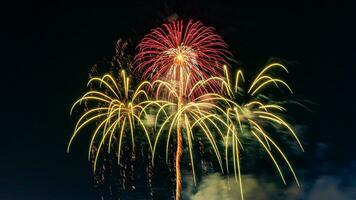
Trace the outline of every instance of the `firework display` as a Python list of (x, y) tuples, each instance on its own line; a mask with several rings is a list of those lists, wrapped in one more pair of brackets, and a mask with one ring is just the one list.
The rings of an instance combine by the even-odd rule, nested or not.
[[(91, 78), (87, 84), (93, 87), (76, 101), (72, 107), (71, 112), (77, 106), (85, 103), (87, 108), (77, 121), (68, 145), (68, 152), (74, 140), (85, 127), (95, 127), (90, 139), (88, 158), (94, 153), (93, 159), (93, 168), (95, 173), (100, 152), (104, 150), (111, 151), (114, 147), (119, 165), (122, 155), (131, 156), (122, 153), (123, 146), (131, 144), (134, 150), (136, 138), (143, 137), (147, 143), (147, 152), (151, 152), (150, 158), (152, 166), (157, 156), (159, 143), (164, 140), (166, 163), (170, 159), (174, 159), (175, 199), (181, 199), (182, 181), (182, 158), (188, 158), (194, 184), (197, 184), (194, 152), (199, 150), (193, 146), (198, 142), (197, 138), (204, 138), (218, 164), (222, 173), (228, 174), (232, 170), (240, 187), (241, 199), (244, 199), (240, 156), (244, 148), (244, 143), (241, 138), (248, 136), (253, 138), (269, 156), (273, 162), (284, 184), (287, 183), (278, 161), (275, 157), (275, 152), (281, 157), (288, 167), (299, 187), (298, 178), (287, 156), (278, 143), (270, 133), (285, 134), (294, 139), (303, 152), (303, 147), (293, 128), (282, 115), (287, 110), (281, 103), (268, 99), (264, 96), (272, 86), (281, 90), (286, 90), (292, 93), (290, 86), (283, 80), (272, 75), (272, 71), (288, 72), (287, 68), (279, 62), (270, 63), (262, 69), (246, 90), (240, 86), (246, 80), (241, 70), (237, 70), (233, 80), (230, 76), (231, 70), (227, 61), (231, 53), (227, 50), (227, 45), (220, 36), (216, 34), (214, 28), (205, 26), (200, 22), (189, 21), (187, 24), (182, 21), (175, 21), (154, 29), (141, 40), (137, 47), (137, 53), (133, 58), (132, 63), (125, 67), (132, 71), (120, 70), (119, 74), (105, 74), (104, 76)], [(135, 80), (127, 73), (132, 73), (133, 77), (139, 77), (141, 82), (137, 84), (132, 84)], [(134, 89), (132, 85), (138, 85)]]

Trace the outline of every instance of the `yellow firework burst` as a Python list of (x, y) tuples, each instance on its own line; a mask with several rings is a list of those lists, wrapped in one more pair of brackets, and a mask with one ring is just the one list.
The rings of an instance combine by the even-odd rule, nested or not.
[[(189, 79), (183, 79), (183, 77), (179, 83), (160, 80), (154, 81), (151, 86), (156, 90), (156, 99), (167, 99), (167, 101), (163, 100), (158, 100), (160, 107), (155, 114), (155, 127), (157, 130), (156, 136), (153, 145), (153, 153), (152, 160), (154, 160), (157, 145), (163, 134), (166, 134), (166, 159), (168, 162), (169, 146), (172, 136), (176, 136), (177, 140), (177, 149), (175, 162), (176, 168), (180, 169), (180, 158), (182, 154), (182, 148), (188, 148), (194, 183), (196, 184), (194, 164), (193, 148), (193, 144), (195, 136), (199, 131), (209, 142), (218, 161), (222, 171), (223, 171), (223, 160), (218, 145), (218, 141), (224, 138), (224, 128), (221, 124), (227, 125), (223, 117), (221, 116), (226, 116), (226, 112), (215, 103), (215, 99), (221, 97), (216, 93), (206, 93), (193, 98), (193, 100), (189, 100), (189, 96), (194, 94), (195, 90), (199, 90), (206, 86), (211, 79), (199, 81), (191, 88), (188, 87)], [(180, 183), (181, 174), (177, 169), (178, 173), (176, 176), (177, 182)], [(188, 96), (181, 95), (186, 93)], [(190, 77), (189, 73), (186, 77)], [(180, 74), (182, 74), (182, 67), (181, 70)], [(180, 188), (177, 188), (179, 193)], [(161, 122), (158, 121), (162, 118)]]
[(274, 69), (282, 70), (288, 73), (287, 67), (279, 63), (271, 63), (262, 69), (262, 70), (256, 77), (246, 92), (251, 98), (252, 100), (245, 103), (241, 101), (245, 98), (240, 95), (240, 89), (239, 85), (241, 81), (244, 81), (244, 77), (242, 71), (237, 71), (234, 82), (231, 81), (227, 68), (225, 67), (225, 79), (215, 78), (221, 81), (222, 92), (227, 95), (221, 95), (215, 99), (220, 100), (225, 103), (227, 130), (225, 140), (225, 156), (227, 171), (229, 171), (229, 161), (232, 153), (233, 171), (234, 169), (235, 179), (239, 182), (240, 188), (241, 198), (244, 199), (240, 165), (240, 149), (243, 150), (243, 144), (239, 139), (245, 134), (249, 134), (258, 141), (272, 160), (278, 171), (284, 184), (286, 183), (284, 176), (276, 159), (271, 150), (274, 149), (278, 152), (288, 166), (297, 184), (299, 185), (298, 179), (292, 166), (286, 155), (275, 141), (265, 129), (265, 125), (272, 125), (280, 129), (284, 129), (290, 133), (295, 139), (302, 150), (304, 150), (294, 130), (279, 113), (287, 111), (286, 109), (280, 105), (276, 104), (271, 104), (267, 101), (256, 97), (260, 93), (269, 86), (284, 87), (291, 93), (293, 92), (287, 83), (281, 79), (269, 75), (269, 72)]
[(152, 146), (150, 140), (150, 136), (143, 122), (139, 117), (142, 113), (146, 104), (152, 104), (144, 88), (151, 85), (147, 82), (142, 82), (134, 91), (130, 87), (130, 83), (131, 79), (127, 76), (126, 72), (122, 70), (118, 82), (115, 78), (108, 74), (101, 77), (96, 77), (89, 79), (87, 86), (93, 84), (94, 88), (86, 93), (73, 104), (70, 112), (72, 113), (73, 109), (84, 102), (88, 102), (89, 109), (78, 119), (72, 136), (69, 142), (67, 149), (68, 153), (74, 139), (83, 128), (94, 123), (96, 126), (95, 130), (92, 134), (88, 152), (88, 160), (90, 158), (93, 146), (97, 146), (97, 148), (94, 159), (94, 171), (95, 173), (98, 157), (103, 148), (104, 145), (107, 141), (107, 145), (108, 152), (110, 152), (113, 140), (114, 137), (117, 142), (117, 149), (118, 163), (120, 163), (120, 157), (122, 148), (123, 140), (128, 138), (131, 139), (132, 147), (133, 149), (135, 145), (135, 140), (134, 136), (136, 127), (140, 127), (148, 141), (150, 149), (152, 150)]

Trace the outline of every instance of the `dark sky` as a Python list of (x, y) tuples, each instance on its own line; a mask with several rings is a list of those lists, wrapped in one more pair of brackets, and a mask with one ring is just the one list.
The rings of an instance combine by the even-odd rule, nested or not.
[[(80, 1), (72, 2), (36, 1), (16, 2), (1, 6), (1, 87), (1, 130), (0, 199), (5, 200), (41, 199), (46, 200), (99, 199), (98, 194), (93, 187), (90, 163), (86, 159), (85, 140), (76, 144), (71, 154), (66, 154), (65, 149), (76, 119), (69, 116), (69, 108), (76, 98), (84, 92), (89, 68), (99, 60), (113, 56), (115, 42), (120, 37), (130, 37), (135, 43), (152, 28), (158, 26), (169, 16), (176, 13), (183, 19), (201, 20), (204, 24), (216, 27), (218, 33), (224, 37), (236, 59), (243, 63), (244, 69), (252, 74), (272, 56), (288, 61), (291, 74), (289, 79), (297, 95), (315, 103), (314, 113), (301, 110), (297, 117), (303, 125), (309, 126), (301, 135), (308, 151), (303, 155), (304, 163), (297, 166), (306, 171), (312, 176), (329, 175), (344, 181), (344, 174), (355, 177), (356, 151), (355, 113), (356, 109), (355, 78), (356, 53), (355, 38), (355, 6), (338, 1), (334, 2), (314, 1), (289, 1), (261, 3), (245, 3), (248, 1), (175, 1), (145, 1), (139, 2), (131, 0), (111, 3)], [(356, 184), (347, 182), (349, 188)]]

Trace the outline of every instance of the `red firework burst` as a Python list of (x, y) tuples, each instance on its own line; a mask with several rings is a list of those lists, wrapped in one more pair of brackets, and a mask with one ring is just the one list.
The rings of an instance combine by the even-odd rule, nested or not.
[(194, 22), (190, 20), (188, 24), (184, 25), (183, 21), (176, 21), (169, 24), (165, 24), (161, 27), (153, 29), (150, 33), (145, 36), (137, 47), (139, 51), (135, 58), (134, 67), (135, 65), (135, 71), (139, 71), (142, 75), (142, 79), (154, 81), (158, 79), (177, 83), (182, 80), (185, 86), (183, 94), (186, 99), (192, 100), (197, 96), (207, 92), (214, 92), (218, 90), (219, 86), (217, 82), (212, 81), (203, 88), (198, 89), (189, 95), (192, 88), (198, 81), (207, 79), (214, 76), (223, 77), (223, 64), (226, 64), (225, 59), (226, 55), (230, 54), (227, 49), (227, 45), (220, 36), (214, 33), (214, 28), (204, 26), (200, 21)]

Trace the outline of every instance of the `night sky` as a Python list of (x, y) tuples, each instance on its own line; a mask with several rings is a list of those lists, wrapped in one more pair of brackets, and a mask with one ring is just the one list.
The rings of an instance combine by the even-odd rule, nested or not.
[(293, 114), (296, 122), (303, 128), (300, 134), (307, 151), (299, 157), (295, 167), (300, 174), (304, 187), (300, 199), (318, 199), (323, 191), (329, 199), (356, 199), (356, 137), (355, 127), (356, 97), (355, 90), (356, 44), (356, 22), (355, 5), (344, 4), (340, 1), (333, 2), (315, 1), (289, 1), (261, 3), (245, 3), (251, 1), (233, 1), (229, 2), (217, 1), (145, 1), (139, 2), (133, 1), (97, 2), (80, 1), (72, 2), (36, 1), (16, 2), (1, 6), (1, 106), (1, 129), (0, 200), (44, 200), (99, 199), (98, 191), (93, 187), (93, 179), (90, 162), (86, 159), (88, 138), (78, 139), (70, 154), (66, 154), (66, 147), (75, 124), (76, 118), (69, 115), (70, 106), (84, 91), (90, 67), (102, 59), (110, 59), (114, 52), (115, 43), (119, 37), (130, 38), (135, 46), (140, 38), (151, 29), (162, 24), (169, 16), (176, 14), (182, 19), (200, 20), (206, 25), (215, 27), (218, 34), (222, 35), (245, 72), (252, 75), (271, 58), (279, 58), (286, 62), (290, 71), (288, 79), (298, 97), (311, 101), (313, 113), (302, 109)]

